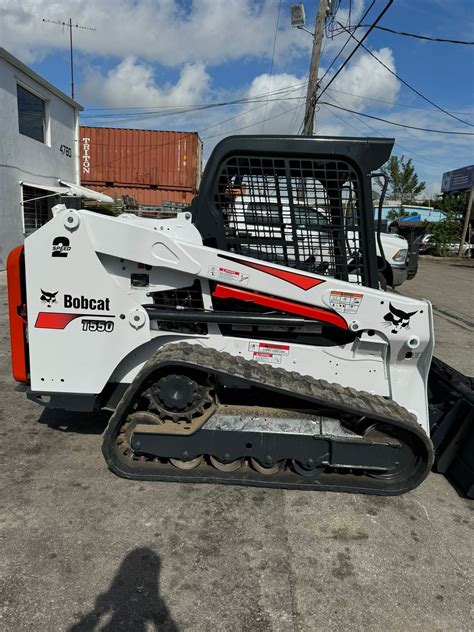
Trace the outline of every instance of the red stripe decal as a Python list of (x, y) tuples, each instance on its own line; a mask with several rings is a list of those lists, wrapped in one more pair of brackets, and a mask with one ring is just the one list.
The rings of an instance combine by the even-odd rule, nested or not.
[(56, 313), (52, 312), (39, 312), (37, 318), (34, 328), (60, 329), (64, 329), (70, 322), (79, 317), (83, 314)]
[(312, 277), (289, 271), (285, 269), (274, 268), (266, 265), (242, 260), (223, 255), (218, 255), (221, 257), (242, 265), (253, 268), (281, 279), (290, 283), (306, 291), (326, 281), (318, 278)]
[(278, 310), (306, 317), (311, 319), (325, 322), (341, 328), (347, 330), (348, 326), (345, 320), (339, 314), (323, 309), (293, 302), (291, 301), (236, 288), (217, 284), (213, 293), (213, 297), (226, 299), (231, 298), (251, 302)]
[(28, 383), (28, 350), (25, 332), (25, 322), (20, 312), (25, 304), (25, 298), (22, 294), (22, 276), (24, 263), (23, 246), (19, 246), (11, 251), (7, 259), (7, 270), (9, 313), (12, 370), (13, 378), (19, 382)]

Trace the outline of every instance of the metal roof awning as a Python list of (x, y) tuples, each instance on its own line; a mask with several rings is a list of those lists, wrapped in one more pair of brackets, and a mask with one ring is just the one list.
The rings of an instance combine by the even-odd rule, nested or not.
[[(44, 184), (21, 180), (20, 184), (34, 188), (44, 190), (62, 196), (70, 196), (79, 197), (104, 203), (113, 203), (113, 199), (109, 196), (85, 187), (58, 179), (58, 186)], [(49, 196), (41, 196), (45, 198)]]
[(60, 195), (64, 195), (64, 187), (59, 185), (57, 186), (47, 185), (36, 183), (30, 181), (20, 180), (20, 184), (26, 186), (47, 191)]

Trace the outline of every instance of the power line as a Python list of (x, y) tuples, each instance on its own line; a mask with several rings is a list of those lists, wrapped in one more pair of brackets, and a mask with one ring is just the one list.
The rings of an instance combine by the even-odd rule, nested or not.
[[(156, 110), (145, 113), (138, 112), (124, 113), (116, 113), (112, 115), (87, 115), (80, 117), (83, 119), (93, 119), (97, 124), (102, 122), (115, 124), (123, 122), (127, 123), (145, 120), (153, 120), (157, 118), (184, 114), (202, 110), (211, 107), (223, 107), (237, 104), (233, 100), (232, 102), (213, 104), (207, 104), (205, 108), (203, 103), (195, 107), (184, 108), (184, 106), (162, 106), (165, 108), (175, 108), (172, 110), (165, 109), (164, 111)], [(438, 111), (433, 108), (426, 108), (405, 104), (398, 102), (392, 102), (333, 88), (327, 90), (332, 93), (334, 92), (378, 103), (382, 103), (387, 105), (419, 110), (424, 111)], [(265, 102), (299, 100), (303, 101), (304, 97), (300, 93), (300, 96), (282, 96), (278, 98), (265, 100)], [(253, 97), (248, 99), (239, 101), (239, 104), (254, 103), (260, 102), (258, 97)], [(300, 91), (304, 88), (303, 87), (292, 90), (286, 90), (285, 94), (289, 94)], [(289, 130), (293, 127), (297, 112), (296, 110), (290, 123)], [(462, 112), (456, 112), (455, 113), (474, 117), (474, 113)], [(333, 95), (333, 100), (337, 102)]]
[[(324, 26), (325, 34), (326, 38), (329, 38), (332, 33), (332, 28), (331, 28), (335, 18), (338, 13), (341, 4), (341, 0), (330, 0), (328, 3), (328, 8), (330, 12), (325, 22), (325, 28)], [(349, 22), (350, 25), (350, 19)]]
[[(128, 123), (140, 121), (151, 121), (160, 118), (167, 117), (179, 114), (181, 115), (193, 112), (201, 112), (202, 108), (198, 110), (180, 110), (167, 113), (154, 112), (146, 116), (140, 114), (135, 116), (134, 115), (124, 118), (119, 118), (107, 119), (105, 120), (99, 116), (95, 117), (91, 117), (95, 124), (99, 124), (104, 123), (108, 124), (112, 123), (116, 125), (118, 123)], [(253, 100), (244, 102), (241, 104), (263, 103), (263, 106), (269, 102), (278, 102), (296, 100), (300, 101), (305, 98), (302, 96), (296, 96), (294, 97), (284, 97), (262, 101), (260, 100)]]
[[(363, 46), (363, 41), (368, 37), (372, 30), (378, 22), (385, 14), (393, 3), (394, 0), (389, 0), (386, 5), (382, 11), (378, 16), (374, 22), (366, 32), (363, 37), (358, 43), (352, 51), (330, 80), (316, 98), (316, 102), (321, 99), (323, 94), (334, 81), (350, 60), (354, 55), (360, 46)], [(354, 38), (355, 37), (351, 34), (350, 35)]]
[[(158, 117), (169, 116), (194, 112), (198, 112), (212, 108), (222, 107), (250, 103), (257, 103), (261, 101), (261, 97), (268, 99), (267, 95), (255, 95), (255, 96), (224, 102), (211, 103), (188, 107), (178, 106), (173, 110), (167, 109), (163, 110), (157, 109), (147, 112), (115, 112), (112, 114), (105, 114), (83, 115), (81, 119), (92, 119), (97, 123), (110, 122), (116, 124), (122, 122), (129, 123), (133, 121), (151, 120)], [(286, 100), (290, 100), (296, 98), (300, 99), (301, 97), (291, 97), (287, 96), (300, 90), (299, 87), (290, 87), (273, 91), (269, 94), (277, 96), (282, 95), (278, 98), (270, 99), (275, 101)], [(297, 86), (301, 84), (294, 84)]]
[[(474, 45), (474, 41), (457, 40), (453, 39), (428, 36), (401, 31), (394, 30), (387, 27), (377, 26), (375, 28), (383, 31), (398, 35), (429, 41), (435, 42), (456, 44), (463, 45)], [(369, 25), (358, 24), (360, 25), (351, 28), (351, 30), (355, 30), (359, 28), (365, 28)]]
[[(418, 106), (409, 105), (398, 102), (391, 102), (380, 99), (375, 98), (353, 93), (338, 89), (330, 88), (329, 91), (332, 92), (336, 92), (347, 95), (367, 100), (381, 103), (393, 106), (402, 107), (411, 109), (415, 109), (425, 111), (437, 111), (433, 108), (425, 108)], [(458, 114), (470, 116), (474, 116), (474, 112), (453, 112), (454, 114)]]
[[(299, 110), (301, 111), (304, 106), (304, 102), (302, 100), (302, 102), (295, 110), (288, 128), (288, 132), (291, 133), (291, 130), (294, 124), (297, 119)], [(323, 52), (324, 50), (324, 46), (326, 42), (326, 40), (324, 40), (323, 47)], [(300, 95), (301, 98), (304, 98), (303, 95)], [(302, 88), (300, 88), (300, 93), (302, 90)]]
[[(417, 153), (403, 145), (399, 142), (395, 140), (395, 145), (397, 145), (408, 153), (421, 160), (432, 163), (439, 166), (446, 167), (446, 165), (425, 157)], [(373, 132), (378, 136), (381, 136), (380, 132), (366, 121), (363, 118), (358, 121), (361, 123)], [(336, 116), (340, 120), (344, 123), (348, 124), (354, 129), (360, 133), (360, 130), (356, 128), (347, 121), (346, 121), (339, 115), (336, 112), (332, 111), (332, 114)], [(330, 97), (339, 105), (341, 105), (334, 96)], [(351, 116), (355, 117), (354, 113), (350, 112)]]
[(264, 132), (265, 122), (267, 114), (268, 102), (268, 96), (270, 92), (273, 70), (274, 60), (278, 30), (281, 8), (282, 0), (280, 0), (278, 8), (277, 18), (274, 37), (273, 44), (272, 57), (271, 61), (270, 74), (268, 88), (267, 99), (264, 118), (262, 125), (262, 133)]
[[(94, 122), (99, 125), (104, 122), (107, 124), (112, 123), (115, 125), (122, 123), (128, 124), (132, 122), (143, 121), (151, 121), (160, 118), (179, 114), (181, 115), (187, 113), (194, 112), (197, 110), (181, 110), (176, 112), (166, 113), (153, 113), (147, 116), (140, 115), (136, 116), (132, 116), (125, 118), (119, 118), (109, 119), (105, 121), (99, 117), (92, 117)], [(278, 102), (296, 100), (300, 101), (304, 100), (304, 96), (297, 96), (293, 97), (284, 97), (273, 99), (263, 101), (264, 107), (269, 101), (274, 102)], [(256, 100), (258, 101), (249, 101), (243, 103), (262, 103), (262, 101)], [(198, 110), (199, 113), (202, 110)]]
[[(352, 38), (349, 37), (336, 56), (326, 70), (324, 74), (318, 83), (321, 84), (324, 79), (327, 75), (332, 67), (344, 50)], [(359, 28), (362, 21), (368, 14), (375, 3), (375, 0), (372, 0), (372, 2), (364, 13), (359, 23), (355, 28)]]
[[(379, 58), (363, 44), (363, 42), (367, 34), (360, 40), (359, 40), (340, 23), (338, 23), (345, 31), (349, 33), (350, 37), (354, 39), (358, 44), (355, 49), (356, 51), (359, 45), (367, 52), (381, 65), (407, 87), (410, 89), (423, 99), (445, 114), (458, 121), (469, 126), (474, 127), (474, 125), (464, 120), (449, 112), (425, 96), (391, 69)], [(334, 80), (335, 75), (332, 80)]]
[(364, 113), (355, 111), (341, 106), (338, 106), (333, 103), (324, 102), (320, 102), (321, 105), (325, 105), (356, 114), (356, 115), (365, 117), (380, 121), (389, 124), (405, 128), (410, 129), (435, 133), (454, 135), (463, 135), (474, 136), (474, 132), (467, 132), (444, 130), (439, 130), (435, 129), (418, 127), (400, 123)]
[[(246, 129), (258, 125), (263, 121), (257, 121), (257, 122), (244, 126), (230, 130), (217, 134), (211, 136), (203, 137), (203, 140), (207, 140), (213, 138), (214, 138)], [(268, 118), (267, 121), (280, 117), (291, 112), (300, 106), (296, 106), (292, 108)], [(202, 131), (200, 129), (199, 133)]]
[[(83, 114), (80, 118), (87, 118), (91, 119), (120, 117), (121, 118), (148, 114), (152, 115), (161, 111), (176, 113), (183, 113), (183, 110), (203, 109), (210, 107), (223, 107), (243, 103), (257, 102), (257, 100), (263, 97), (281, 94), (292, 93), (300, 91), (307, 85), (307, 81), (291, 85), (285, 88), (274, 90), (269, 93), (255, 95), (251, 97), (225, 102), (192, 104), (152, 106), (118, 107), (90, 108), (86, 108), (84, 112), (99, 112), (99, 114)], [(334, 88), (330, 88), (329, 91), (389, 105), (426, 111), (435, 111), (435, 109), (405, 104), (396, 101), (396, 103)], [(451, 113), (467, 116), (474, 116), (474, 112), (463, 112), (455, 111)], [(116, 111), (115, 113), (109, 114), (100, 114), (107, 111)], [(136, 112), (127, 113), (125, 110), (137, 110)], [(149, 112), (139, 112), (138, 110), (152, 110)], [(283, 96), (281, 100), (287, 100)]]
[(183, 108), (201, 108), (222, 106), (241, 103), (260, 98), (266, 98), (267, 94), (273, 95), (282, 93), (295, 91), (303, 86), (307, 85), (307, 81), (304, 81), (294, 84), (274, 90), (269, 93), (267, 92), (258, 94), (251, 97), (246, 97), (229, 101), (211, 103), (191, 104), (183, 104), (179, 106), (168, 105), (158, 106), (107, 107), (99, 108), (86, 108), (87, 112), (96, 111), (127, 110), (147, 110), (159, 108), (165, 109), (178, 107)]

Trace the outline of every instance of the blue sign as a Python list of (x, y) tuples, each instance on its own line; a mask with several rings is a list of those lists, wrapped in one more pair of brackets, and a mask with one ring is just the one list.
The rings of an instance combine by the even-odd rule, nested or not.
[(474, 185), (474, 165), (472, 165), (457, 169), (449, 172), (445, 172), (442, 177), (441, 192), (446, 193), (457, 191), (468, 190)]
[(399, 222), (421, 222), (422, 220), (421, 215), (416, 215), (414, 216), (407, 216), (400, 218)]

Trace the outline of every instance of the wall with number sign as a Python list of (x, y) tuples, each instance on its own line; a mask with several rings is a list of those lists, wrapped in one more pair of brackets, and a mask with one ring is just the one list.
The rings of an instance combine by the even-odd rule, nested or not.
[[(79, 166), (78, 117), (81, 106), (73, 101), (6, 51), (0, 48), (0, 239), (0, 269), (4, 268), (7, 255), (12, 248), (22, 242), (24, 235), (21, 182), (29, 183), (40, 189), (44, 187), (57, 187), (59, 179), (79, 185)], [(44, 102), (44, 143), (19, 132), (19, 118), (17, 89), (18, 85)]]

